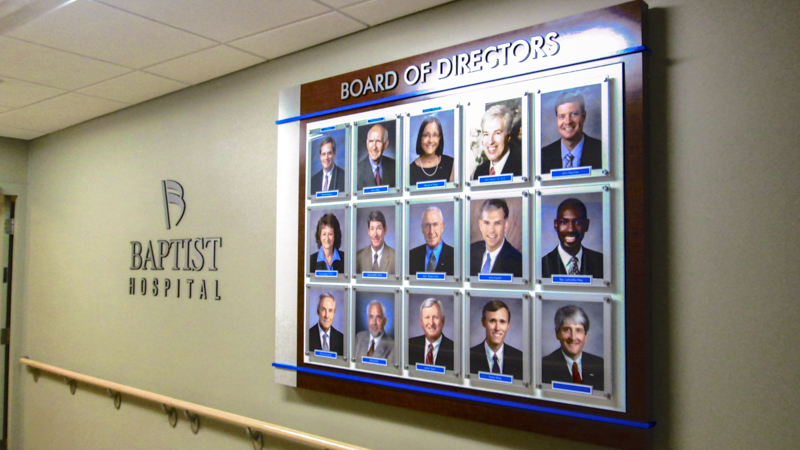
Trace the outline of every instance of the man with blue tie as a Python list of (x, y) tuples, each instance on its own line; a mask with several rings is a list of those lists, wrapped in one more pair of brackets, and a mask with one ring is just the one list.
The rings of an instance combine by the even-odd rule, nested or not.
[(581, 94), (565, 92), (559, 96), (556, 102), (555, 111), (558, 130), (561, 138), (554, 142), (542, 148), (541, 155), (541, 174), (548, 174), (555, 169), (584, 167), (589, 166), (596, 170), (602, 167), (602, 145), (600, 140), (590, 137), (583, 132), (583, 127), (586, 119), (585, 100)]
[(425, 243), (409, 251), (409, 274), (413, 276), (420, 272), (443, 272), (447, 275), (454, 276), (455, 259), (454, 248), (444, 242), (442, 238), (445, 227), (444, 217), (440, 208), (430, 205), (423, 214), (421, 225)]
[(389, 144), (388, 133), (387, 129), (381, 124), (376, 124), (369, 129), (366, 142), (367, 157), (358, 163), (357, 172), (357, 190), (361, 191), (366, 187), (382, 186), (395, 187), (395, 160), (383, 155), (384, 151), (388, 148)]
[(509, 308), (504, 302), (497, 300), (486, 302), (483, 308), (482, 313), (481, 323), (485, 330), (485, 340), (480, 344), (470, 349), (470, 373), (488, 372), (509, 375), (518, 380), (523, 380), (523, 352), (505, 343), (505, 338), (510, 327), (511, 319)]
[(328, 293), (322, 293), (319, 297), (317, 309), (318, 321), (315, 325), (310, 328), (308, 336), (309, 350), (312, 354), (316, 350), (335, 353), (338, 355), (343, 355), (344, 343), (343, 334), (332, 326), (336, 311), (336, 303), (332, 294)]
[(477, 276), (481, 273), (511, 274), (515, 277), (522, 277), (522, 254), (505, 239), (505, 235), (508, 231), (509, 227), (508, 215), (509, 211), (506, 201), (502, 199), (488, 199), (482, 204), (478, 223), (483, 239), (470, 245), (470, 276)]

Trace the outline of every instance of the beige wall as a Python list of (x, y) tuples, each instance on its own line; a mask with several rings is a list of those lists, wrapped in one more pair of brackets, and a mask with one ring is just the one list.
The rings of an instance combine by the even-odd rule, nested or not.
[(28, 156), (27, 152), (28, 142), (14, 139), (0, 137), (0, 186), (6, 184), (25, 184), (27, 177), (27, 163)]
[[(15, 354), (186, 400), (373, 448), (591, 448), (561, 440), (281, 386), (273, 383), (275, 240), (294, 239), (295, 231), (275, 208), (278, 92), (282, 88), (616, 3), (612, 0), (588, 0), (571, 2), (463, 0), (283, 58), (32, 141), (28, 161), (25, 297), (15, 312)], [(800, 242), (788, 225), (798, 221), (797, 95), (800, 89), (798, 45), (800, 4), (793, 0), (769, 2), (664, 0), (651, 2), (650, 59), (652, 269), (657, 448), (791, 448), (800, 440), (798, 338)], [(244, 431), (207, 422), (195, 437), (183, 419), (175, 431), (155, 408), (125, 401), (118, 412), (104, 393), (82, 389), (73, 397), (60, 379), (41, 379), (36, 384), (19, 365), (13, 365), (13, 448), (44, 449), (250, 448)], [(179, 277), (220, 280), (222, 301), (128, 295), (129, 240), (223, 236), (216, 275), (204, 271)], [(178, 179), (186, 189), (187, 215), (179, 228), (165, 230), (159, 181)], [(266, 448), (288, 448), (285, 442), (267, 440)]]

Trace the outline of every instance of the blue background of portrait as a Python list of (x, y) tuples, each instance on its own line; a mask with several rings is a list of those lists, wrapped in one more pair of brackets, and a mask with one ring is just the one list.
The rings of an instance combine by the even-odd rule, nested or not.
[(406, 165), (409, 165), (419, 156), (416, 150), (417, 138), (420, 131), (420, 126), (424, 119), (428, 117), (437, 117), (442, 124), (444, 141), (443, 154), (451, 156), (455, 159), (454, 150), (454, 141), (455, 137), (454, 124), (454, 110), (452, 110), (438, 111), (434, 113), (417, 115), (410, 118), (409, 133), (409, 141), (406, 146), (407, 152), (407, 161)]
[(336, 156), (334, 159), (335, 165), (343, 169), (347, 172), (348, 168), (346, 163), (348, 150), (346, 140), (346, 128), (322, 132), (311, 137), (314, 139), (309, 141), (309, 153), (307, 161), (310, 168), (309, 177), (323, 169), (319, 157), (319, 147), (322, 140), (325, 136), (330, 136), (335, 140), (336, 146)]
[(560, 203), (568, 198), (576, 198), (582, 201), (587, 209), (587, 215), (590, 220), (589, 231), (585, 233), (582, 243), (584, 247), (603, 253), (603, 224), (602, 204), (603, 194), (599, 192), (592, 193), (580, 193), (556, 195), (543, 195), (541, 200), (542, 206), (541, 226), (542, 246), (541, 251), (543, 256), (555, 249), (559, 242), (557, 233), (554, 229), (553, 222), (557, 216), (557, 210)]
[(601, 94), (602, 92), (600, 84), (589, 85), (546, 93), (541, 94), (541, 146), (544, 147), (562, 138), (558, 131), (555, 110), (555, 104), (559, 96), (565, 92), (579, 94), (583, 95), (585, 101), (586, 117), (583, 128), (584, 133), (595, 139), (602, 140), (602, 101)]
[(395, 335), (395, 319), (394, 308), (395, 294), (388, 292), (370, 292), (361, 287), (356, 291), (355, 329), (354, 337), (357, 332), (368, 330), (368, 322), (367, 305), (373, 300), (379, 300), (383, 305), (387, 321), (384, 330), (386, 334), (394, 339)]

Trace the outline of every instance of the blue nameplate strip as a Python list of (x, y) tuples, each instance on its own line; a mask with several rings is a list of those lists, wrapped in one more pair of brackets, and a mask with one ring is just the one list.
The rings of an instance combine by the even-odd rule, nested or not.
[(574, 275), (556, 275), (552, 276), (552, 283), (565, 284), (571, 284), (592, 285), (592, 276)]
[(338, 195), (338, 190), (334, 191), (327, 191), (317, 192), (315, 196), (317, 197), (315, 198), (337, 197)]
[(557, 382), (555, 381), (551, 383), (554, 390), (559, 390), (577, 393), (586, 394), (592, 394), (593, 390), (591, 386), (567, 383)]
[(417, 363), (415, 368), (419, 371), (423, 371), (428, 372), (440, 374), (445, 374), (446, 370), (444, 366), (438, 366), (422, 364)]
[(421, 112), (426, 113), (441, 110), (441, 107), (435, 107), (433, 108), (423, 109), (423, 111)]
[(445, 187), (446, 185), (446, 181), (444, 180), (438, 180), (440, 181), (421, 182), (417, 182), (416, 186), (418, 190), (436, 188)]
[(320, 350), (315, 350), (314, 355), (320, 357), (335, 359), (337, 358), (337, 353), (333, 352), (328, 352)]
[(479, 372), (479, 379), (482, 380), (501, 382), (510, 384), (513, 383), (513, 377), (509, 375), (495, 374), (496, 373)]
[(362, 357), (361, 360), (362, 363), (378, 365), (383, 366), (387, 366), (387, 360), (385, 359), (374, 358), (368, 357)]
[(320, 277), (336, 277), (339, 275), (338, 271), (328, 271), (319, 270), (315, 271), (315, 276)]
[(513, 278), (513, 274), (485, 274), (481, 273), (479, 276), (479, 281), (485, 281), (506, 282), (512, 282)]
[(385, 119), (382, 116), (381, 118), (369, 119), (367, 123), (372, 123), (382, 121)]
[(416, 275), (416, 279), (419, 280), (445, 280), (446, 274), (444, 273), (432, 273), (418, 272)]
[(554, 178), (570, 177), (575, 176), (586, 176), (591, 175), (592, 171), (592, 166), (584, 166), (584, 167), (561, 169), (555, 169), (551, 171), (551, 177)]
[(337, 127), (334, 126), (332, 126), (330, 127), (321, 128), (320, 130), (321, 132), (333, 130)]
[(388, 273), (386, 272), (363, 272), (362, 275), (363, 278), (384, 279), (388, 279)]
[(384, 193), (388, 192), (388, 185), (384, 186), (380, 186), (374, 187), (364, 188), (363, 193), (366, 194), (380, 193)]
[(509, 182), (513, 181), (513, 174), (503, 174), (499, 175), (493, 175), (483, 176), (479, 177), (479, 184), (493, 183), (502, 182)]

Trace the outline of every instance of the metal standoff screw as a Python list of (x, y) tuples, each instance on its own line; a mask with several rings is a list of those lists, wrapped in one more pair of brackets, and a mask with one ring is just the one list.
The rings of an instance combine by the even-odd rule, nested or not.
[(407, 277), (406, 275), (405, 280), (408, 281), (409, 279), (408, 275)]
[(610, 172), (608, 170), (604, 169), (603, 169), (601, 173), (605, 176), (608, 176)]
[(406, 115), (408, 117), (410, 117), (411, 113), (410, 115), (410, 112), (407, 112)]
[(356, 361), (355, 357), (352, 357), (351, 360), (351, 362), (355, 362)]
[(605, 297), (604, 300), (608, 303), (610, 303), (612, 299), (609, 297)]
[(401, 293), (401, 289), (397, 288), (395, 292), (397, 293)]
[(536, 177), (535, 175), (535, 179), (538, 181), (541, 181), (542, 179), (542, 177), (538, 175)]
[(408, 364), (407, 366), (406, 364), (404, 367), (405, 370), (408, 370), (409, 368)]
[(355, 293), (356, 291), (356, 287), (354, 287), (352, 288)]
[(307, 199), (310, 200), (311, 198), (311, 196), (308, 196)]
[(524, 299), (528, 299), (530, 298), (529, 294), (524, 294), (523, 297)]
[(469, 277), (465, 277), (465, 282), (470, 282), (471, 278)]
[(399, 364), (394, 364), (394, 367), (397, 369), (400, 367)]
[(604, 395), (606, 399), (611, 399), (612, 395), (611, 393), (607, 393)]
[(460, 377), (460, 376), (459, 372), (455, 372), (454, 374), (456, 378)]
[(521, 280), (523, 281), (523, 284), (528, 284), (528, 281), (530, 280), (526, 279)]
[(406, 204), (410, 204), (410, 201), (408, 200), (406, 200)]
[(466, 379), (470, 378), (470, 374), (468, 373), (467, 372), (464, 376), (465, 380)]
[(542, 300), (543, 300), (543, 296), (541, 295), (537, 295), (537, 299)]
[(522, 194), (523, 197), (526, 197), (530, 194), (526, 191), (523, 191)]
[(467, 186), (471, 186), (471, 182), (470, 181), (466, 181), (465, 184)]
[(309, 350), (308, 352), (307, 350), (305, 353), (306, 356), (309, 356), (310, 354)]
[(541, 196), (542, 195), (541, 192), (542, 191), (536, 190), (535, 191), (535, 192), (537, 196)]
[(611, 284), (609, 280), (604, 280), (603, 282), (606, 287), (610, 287), (610, 283)]
[(541, 384), (537, 384), (536, 387), (538, 389), (542, 389), (542, 385)]
[(526, 176), (524, 176), (520, 179), (524, 182), (527, 182), (528, 181), (528, 177)]
[(355, 275), (353, 275), (352, 278), (355, 279), (358, 277)]
[(454, 280), (455, 282), (459, 282), (459, 277), (455, 277)]
[(536, 284), (540, 284), (543, 282), (539, 279), (537, 279), (536, 282)]
[(409, 189), (411, 188), (407, 187), (404, 189), (408, 192), (411, 190)]
[(603, 191), (607, 192), (611, 189), (610, 188), (608, 185), (604, 185), (602, 189), (603, 189)]
[(524, 382), (523, 384), (526, 388), (530, 387), (530, 383), (528, 382)]
[(343, 355), (343, 361), (347, 361), (348, 357), (345, 355)]

